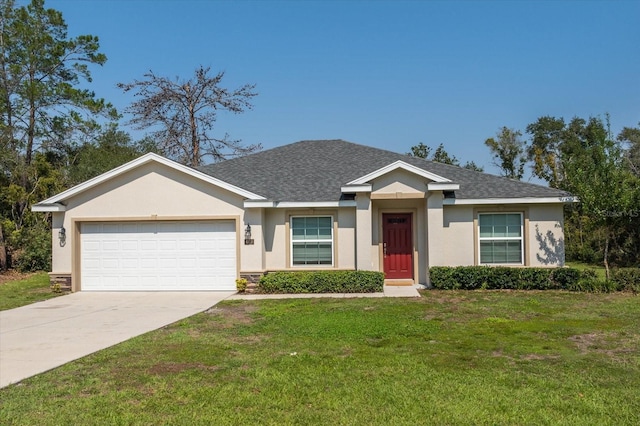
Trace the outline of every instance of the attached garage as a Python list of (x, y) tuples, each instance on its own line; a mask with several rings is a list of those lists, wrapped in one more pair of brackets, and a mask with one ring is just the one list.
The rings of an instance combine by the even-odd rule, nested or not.
[(236, 290), (235, 279), (237, 275), (237, 241), (235, 220), (211, 220), (207, 221), (149, 221), (127, 222), (84, 222), (80, 224), (80, 286), (83, 291), (191, 291)]

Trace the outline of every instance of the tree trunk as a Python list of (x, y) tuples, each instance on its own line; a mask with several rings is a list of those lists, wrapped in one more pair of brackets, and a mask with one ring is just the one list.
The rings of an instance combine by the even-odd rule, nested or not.
[(30, 108), (29, 117), (29, 124), (27, 132), (27, 142), (25, 152), (25, 161), (27, 167), (31, 164), (32, 160), (33, 149), (35, 136), (36, 109), (35, 105), (32, 104)]
[(609, 252), (610, 234), (608, 230), (606, 232), (605, 240), (604, 257), (603, 261), (605, 268), (606, 278), (607, 282), (610, 278), (610, 275), (608, 259)]
[(3, 233), (2, 226), (0, 226), (0, 272), (4, 272), (6, 271), (8, 267), (7, 262), (7, 253), (6, 246)]

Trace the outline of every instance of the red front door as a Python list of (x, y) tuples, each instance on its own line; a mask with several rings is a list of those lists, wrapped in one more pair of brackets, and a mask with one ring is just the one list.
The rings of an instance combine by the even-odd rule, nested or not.
[(383, 214), (383, 247), (384, 271), (386, 279), (413, 279), (412, 254), (413, 249), (412, 236), (412, 221), (411, 214)]

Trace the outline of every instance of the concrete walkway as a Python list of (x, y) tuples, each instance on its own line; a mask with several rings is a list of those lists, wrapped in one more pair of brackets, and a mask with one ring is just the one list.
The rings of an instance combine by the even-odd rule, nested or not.
[(291, 299), (314, 298), (369, 298), (392, 297), (421, 297), (415, 286), (383, 286), (383, 292), (377, 293), (315, 293), (293, 294), (235, 294), (226, 299), (229, 300), (251, 300), (274, 299)]
[(235, 292), (78, 292), (14, 309), (0, 312), (0, 388), (59, 366), (71, 361), (203, 311), (232, 295)]

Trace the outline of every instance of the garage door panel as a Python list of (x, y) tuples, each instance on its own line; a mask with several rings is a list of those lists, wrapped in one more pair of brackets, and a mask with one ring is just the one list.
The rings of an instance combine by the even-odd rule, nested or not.
[(101, 250), (104, 252), (109, 251), (120, 251), (120, 242), (118, 241), (106, 240), (102, 242)]
[(139, 247), (139, 241), (136, 239), (128, 238), (121, 241), (121, 249), (124, 251), (138, 251)]
[(85, 223), (81, 224), (81, 285), (83, 290), (130, 290), (134, 291), (153, 290), (235, 290), (236, 264), (236, 244), (235, 223), (231, 221), (159, 221), (161, 222)]
[(124, 258), (126, 259), (122, 259), (121, 265), (124, 270), (130, 269), (138, 270), (140, 267), (140, 263), (138, 259), (136, 258)]

